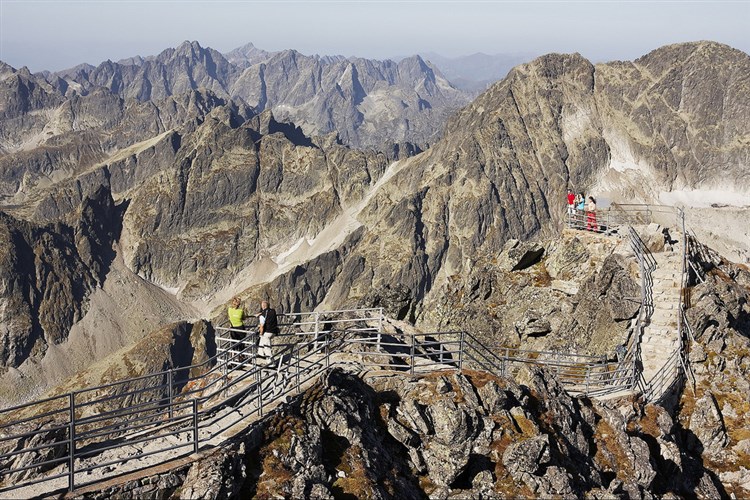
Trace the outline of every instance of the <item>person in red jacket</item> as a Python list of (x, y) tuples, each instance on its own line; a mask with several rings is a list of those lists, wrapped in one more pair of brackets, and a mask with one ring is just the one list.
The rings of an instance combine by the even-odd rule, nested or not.
[(573, 224), (573, 219), (575, 216), (575, 201), (576, 197), (571, 188), (567, 189), (568, 222), (569, 226)]

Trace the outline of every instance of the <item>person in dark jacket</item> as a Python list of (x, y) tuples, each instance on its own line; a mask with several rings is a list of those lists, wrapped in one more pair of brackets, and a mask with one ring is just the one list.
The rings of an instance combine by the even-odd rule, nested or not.
[(259, 332), (260, 336), (259, 345), (259, 350), (258, 354), (260, 357), (271, 358), (273, 354), (271, 347), (271, 339), (274, 334), (278, 334), (279, 332), (277, 316), (275, 309), (271, 308), (269, 303), (266, 299), (261, 302), (261, 310), (257, 315), (259, 322)]

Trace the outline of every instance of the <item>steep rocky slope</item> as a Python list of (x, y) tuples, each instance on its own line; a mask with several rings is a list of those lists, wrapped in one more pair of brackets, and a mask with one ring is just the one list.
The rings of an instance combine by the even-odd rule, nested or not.
[[(596, 65), (597, 77), (594, 92), (597, 97), (598, 114), (602, 117), (601, 134), (607, 141), (610, 151), (609, 168), (598, 173), (597, 189), (621, 189), (633, 199), (658, 199), (662, 193), (702, 188), (727, 191), (728, 199), (734, 193), (747, 193), (750, 183), (748, 168), (750, 144), (747, 126), (750, 108), (747, 95), (750, 91), (750, 57), (744, 53), (716, 43), (694, 43), (667, 46), (656, 50), (635, 61)], [(586, 117), (579, 115), (579, 120), (586, 121)]]
[[(627, 342), (632, 327), (631, 320), (638, 314), (639, 304), (632, 298), (640, 295), (640, 287), (637, 266), (626, 240), (590, 234), (581, 231), (565, 230), (559, 239), (527, 245), (512, 239), (500, 254), (479, 261), (463, 279), (452, 278), (435, 294), (440, 297), (433, 307), (424, 311), (424, 322), (441, 331), (467, 330), (486, 343), (534, 350), (572, 352), (597, 356), (605, 355), (614, 356), (615, 348)], [(524, 262), (524, 256), (539, 259)]]
[(715, 472), (730, 492), (740, 499), (750, 494), (750, 411), (746, 395), (750, 387), (750, 270), (743, 266), (733, 265), (712, 252), (704, 262), (704, 268), (708, 271), (704, 282), (698, 283), (690, 289), (687, 317), (695, 339), (691, 346), (690, 361), (695, 379), (689, 380), (677, 407), (677, 418), (691, 433), (690, 449), (701, 455), (704, 464)]
[(3, 271), (0, 301), (0, 367), (17, 366), (30, 356), (43, 353), (50, 345), (58, 344), (67, 338), (69, 330), (86, 314), (88, 296), (104, 280), (113, 257), (112, 244), (119, 236), (118, 219), (110, 193), (104, 189), (99, 189), (93, 198), (86, 198), (78, 210), (78, 225), (71, 227), (60, 224), (40, 227), (15, 219), (0, 211), (0, 259)]
[[(25, 114), (13, 120), (4, 120), (0, 126), (5, 138), (4, 148), (7, 154), (0, 156), (0, 196), (4, 204), (15, 205), (36, 201), (40, 196), (39, 189), (53, 185), (52, 191), (59, 189), (56, 184), (86, 173), (105, 163), (127, 159), (146, 149), (152, 149), (159, 141), (170, 142), (172, 147), (179, 147), (179, 135), (168, 135), (176, 130), (180, 134), (188, 133), (205, 120), (206, 116), (219, 107), (230, 122), (244, 122), (251, 114), (247, 108), (221, 99), (209, 92), (192, 91), (157, 101), (142, 103), (123, 99), (104, 89), (98, 89), (89, 95), (72, 97), (58, 106), (33, 115), (37, 121), (44, 120), (30, 133), (12, 122), (26, 120), (29, 114)], [(55, 218), (57, 214), (44, 213), (41, 219), (46, 221)], [(165, 159), (153, 165), (152, 170), (164, 168)]]

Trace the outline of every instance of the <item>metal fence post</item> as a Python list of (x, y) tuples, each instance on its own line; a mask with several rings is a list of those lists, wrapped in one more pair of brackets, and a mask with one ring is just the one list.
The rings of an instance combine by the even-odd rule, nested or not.
[(379, 321), (378, 325), (377, 346), (377, 350), (380, 351), (381, 345), (381, 341), (383, 326), (383, 307), (379, 308)]
[(299, 394), (300, 390), (300, 356), (299, 349), (297, 349), (296, 352), (296, 381), (297, 391)]
[(585, 394), (588, 395), (589, 393), (590, 367), (590, 365), (586, 365), (585, 374)]
[(173, 417), (173, 370), (169, 369), (167, 373), (168, 383), (168, 412), (170, 421)]
[(413, 376), (414, 372), (415, 354), (415, 336), (413, 333), (411, 338), (410, 355), (410, 366), (411, 364), (410, 372)]
[(75, 433), (75, 392), (71, 392), (69, 396), (69, 455), (68, 466), (69, 470), (68, 481), (68, 489), (70, 492), (74, 491), (75, 485), (75, 440), (76, 442)]
[(229, 362), (228, 355), (223, 339), (220, 343), (220, 351), (221, 355), (220, 359), (222, 360), (223, 366), (223, 373), (225, 394), (226, 396), (226, 389), (228, 385), (228, 364)]
[(192, 399), (192, 408), (193, 416), (192, 414), (193, 422), (193, 449), (194, 453), (198, 453), (199, 449), (199, 440), (198, 417), (198, 404), (197, 399)]
[(327, 334), (324, 340), (325, 351), (325, 355), (326, 369), (330, 368), (330, 348), (329, 346), (330, 338)]
[(461, 331), (460, 335), (459, 352), (459, 370), (460, 372), (463, 368), (463, 355), (465, 347), (465, 332)]
[(263, 408), (262, 386), (261, 371), (259, 368), (256, 368), (256, 378), (258, 390), (258, 410), (259, 416), (263, 416), (263, 411), (262, 406)]

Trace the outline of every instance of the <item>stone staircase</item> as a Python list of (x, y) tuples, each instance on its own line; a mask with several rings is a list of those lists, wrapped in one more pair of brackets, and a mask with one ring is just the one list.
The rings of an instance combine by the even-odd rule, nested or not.
[(681, 267), (682, 257), (679, 251), (652, 254), (657, 264), (652, 274), (653, 284), (653, 311), (645, 327), (641, 341), (641, 357), (643, 365), (643, 378), (646, 384), (660, 383), (661, 389), (654, 387), (656, 393), (652, 394), (658, 399), (660, 391), (666, 390), (677, 375), (677, 371), (673, 374), (669, 374), (666, 378), (667, 383), (662, 383), (663, 375), (658, 381), (654, 379), (664, 367), (670, 357), (679, 346), (678, 320), (680, 311), (681, 275)]

